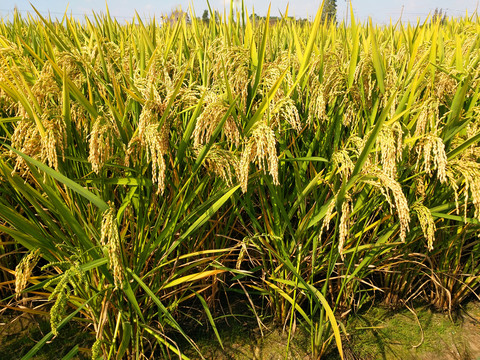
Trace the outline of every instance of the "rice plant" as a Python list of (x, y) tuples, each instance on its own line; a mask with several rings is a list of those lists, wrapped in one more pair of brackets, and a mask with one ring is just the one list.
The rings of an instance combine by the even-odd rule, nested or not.
[(29, 359), (67, 323), (78, 318), (96, 339), (89, 355), (93, 358), (184, 358), (187, 346), (203, 356), (183, 324), (194, 322), (209, 325), (222, 345), (217, 325), (233, 298), (241, 300), (262, 331), (269, 317), (283, 326), (291, 338), (299, 325), (310, 334), (312, 358), (319, 358), (335, 347), (343, 359), (341, 330), (348, 326), (348, 316), (374, 300), (396, 307), (418, 299), (449, 311), (479, 289), (480, 159), (479, 95), (480, 23), (477, 17), (384, 26), (357, 22), (353, 15), (348, 25), (322, 21), (321, 8), (313, 22), (300, 22), (286, 15), (275, 23), (249, 15), (247, 9), (215, 17), (208, 24), (198, 20), (191, 9), (190, 21), (145, 23), (138, 15), (125, 25), (110, 16), (108, 11), (80, 21), (66, 15), (59, 19), (46, 18), (36, 11), (25, 18), (18, 14), (0, 23), (0, 251), (11, 259), (2, 266), (3, 305), (19, 309), (19, 303), (50, 313), (51, 332), (22, 358)]

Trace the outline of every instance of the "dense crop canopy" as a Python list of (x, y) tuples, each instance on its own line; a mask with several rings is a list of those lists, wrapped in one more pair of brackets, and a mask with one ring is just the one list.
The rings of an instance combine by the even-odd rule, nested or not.
[[(181, 324), (189, 319), (210, 323), (221, 343), (215, 320), (232, 297), (248, 308), (260, 326), (268, 315), (285, 324), (292, 334), (297, 318), (311, 334), (311, 356), (321, 356), (333, 341), (342, 355), (339, 321), (348, 323), (346, 315), (377, 297), (393, 307), (419, 298), (443, 309), (451, 309), (479, 288), (480, 160), (480, 21), (474, 17), (412, 25), (399, 23), (385, 27), (356, 23), (353, 17), (348, 24), (322, 23), (320, 12), (313, 23), (283, 17), (275, 22), (238, 13), (204, 23), (191, 14), (191, 22), (144, 23), (139, 17), (124, 25), (107, 14), (80, 21), (66, 16), (59, 20), (15, 15), (12, 21), (0, 23), (0, 239), (11, 263), (4, 265), (16, 274), (15, 288), (3, 293), (13, 301), (27, 301), (32, 294), (51, 300), (51, 330), (44, 343), (74, 316), (82, 316), (96, 337), (92, 357), (119, 358), (144, 354), (153, 358), (176, 356), (195, 344)], [(21, 261), (18, 250), (28, 251)], [(24, 359), (34, 356), (38, 345)]]

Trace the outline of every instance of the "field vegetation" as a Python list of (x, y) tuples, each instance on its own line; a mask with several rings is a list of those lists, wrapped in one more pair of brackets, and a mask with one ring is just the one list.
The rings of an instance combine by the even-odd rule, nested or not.
[[(310, 357), (317, 359), (333, 349), (343, 358), (342, 338), (348, 331), (349, 317), (375, 301), (392, 308), (403, 308), (418, 300), (440, 311), (451, 311), (479, 290), (480, 246), (480, 22), (477, 16), (384, 26), (357, 22), (352, 15), (347, 23), (321, 22), (321, 10), (313, 22), (298, 22), (287, 14), (275, 23), (253, 17), (241, 8), (203, 22), (192, 11), (190, 18), (162, 24), (137, 17), (122, 25), (107, 12), (80, 21), (67, 15), (59, 19), (45, 18), (38, 12), (25, 18), (18, 14), (0, 22), (0, 252), (2, 307), (50, 316), (50, 331), (22, 359), (29, 359), (74, 319), (96, 338), (88, 356), (94, 359), (149, 359), (203, 356), (191, 335), (196, 327), (208, 327), (222, 347), (221, 325), (247, 317), (262, 336), (271, 321), (284, 327), (287, 346), (298, 331), (307, 332)], [(80, 349), (74, 343), (65, 358), (75, 357)]]

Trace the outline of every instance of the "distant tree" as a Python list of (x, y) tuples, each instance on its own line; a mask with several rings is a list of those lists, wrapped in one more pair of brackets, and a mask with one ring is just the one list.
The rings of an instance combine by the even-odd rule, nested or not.
[[(269, 19), (269, 24), (273, 25), (281, 21), (282, 19), (282, 17), (274, 16), (270, 16)], [(255, 14), (256, 15), (250, 15), (250, 17), (249, 17), (251, 21), (255, 21), (266, 20), (266, 16), (259, 16)], [(295, 19), (292, 17), (290, 17), (290, 19)]]
[(443, 23), (447, 22), (446, 21), (447, 16), (445, 11), (444, 10), (440, 8), (441, 9), (436, 8), (432, 17), (432, 22), (434, 23), (438, 22)]
[(190, 19), (188, 13), (184, 12), (181, 8), (182, 7), (178, 7), (173, 10), (172, 11), (169, 15), (163, 16), (163, 21), (172, 24), (174, 24), (180, 21), (184, 18), (187, 23), (190, 23)]
[(335, 23), (336, 21), (336, 17), (337, 7), (336, 0), (325, 0), (324, 7), (322, 13), (322, 21), (325, 22), (333, 20)]
[(220, 12), (217, 10), (216, 9), (214, 13), (215, 21), (216, 23), (220, 23), (221, 17)]
[(209, 14), (208, 10), (204, 10), (202, 17), (202, 21), (206, 23), (208, 23), (209, 19)]

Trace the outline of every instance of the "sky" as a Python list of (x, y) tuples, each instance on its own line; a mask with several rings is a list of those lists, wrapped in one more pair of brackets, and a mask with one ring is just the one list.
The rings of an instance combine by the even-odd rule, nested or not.
[[(418, 19), (423, 20), (437, 8), (442, 9), (449, 16), (464, 16), (466, 12), (473, 14), (479, 4), (479, 0), (351, 0), (355, 16), (361, 21), (365, 21), (370, 17), (375, 24), (386, 24), (391, 20), (395, 23), (401, 16), (402, 21), (416, 22)], [(50, 14), (54, 17), (61, 17), (68, 8), (68, 13), (80, 18), (85, 14), (91, 14), (92, 10), (98, 13), (105, 11), (105, 0), (72, 0), (68, 1), (52, 0), (0, 0), (0, 17), (6, 17), (12, 14), (15, 6), (24, 14), (32, 11), (31, 3), (42, 14)], [(201, 16), (207, 5), (206, 0), (107, 0), (111, 15), (116, 17), (120, 21), (131, 21), (136, 11), (146, 19), (169, 13), (179, 5), (185, 11), (192, 3), (197, 16)], [(284, 12), (289, 2), (289, 15), (299, 18), (313, 17), (322, 0), (243, 0), (250, 14), (253, 7), (257, 15), (265, 15), (270, 1), (272, 5), (271, 15), (278, 15)], [(346, 17), (349, 0), (337, 0), (337, 17), (340, 21)], [(230, 0), (209, 0), (212, 7), (223, 11), (224, 7), (229, 4)]]

